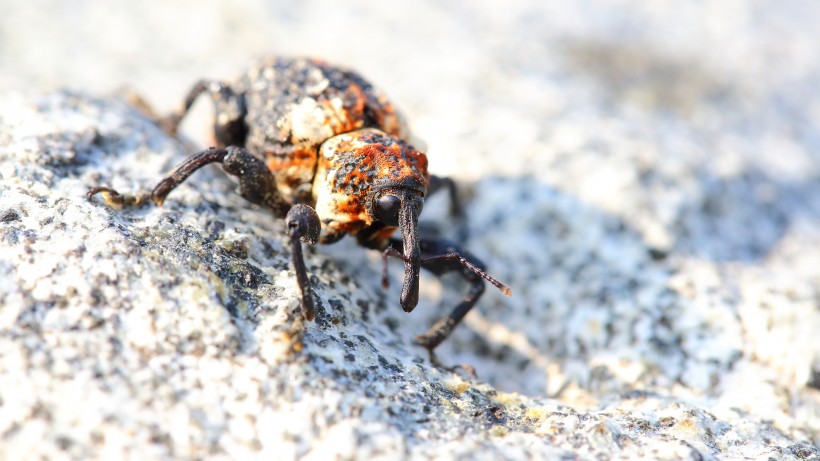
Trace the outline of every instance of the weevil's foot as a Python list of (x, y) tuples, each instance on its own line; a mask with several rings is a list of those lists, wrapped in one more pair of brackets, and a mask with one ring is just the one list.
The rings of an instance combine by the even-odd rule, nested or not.
[(463, 214), (459, 214), (454, 217), (455, 225), (456, 230), (455, 231), (458, 241), (463, 242), (467, 242), (471, 239), (472, 235), (470, 230), (469, 223), (467, 217)]
[[(466, 364), (459, 364), (449, 367), (439, 366), (455, 374), (459, 374), (463, 377), (474, 379), (477, 378), (477, 373), (475, 369), (472, 365)], [(463, 372), (463, 374), (458, 372)]]
[(172, 114), (167, 116), (155, 118), (155, 123), (166, 133), (171, 136), (175, 136), (178, 134), (178, 130), (182, 117), (176, 114)]
[(154, 121), (158, 120), (159, 116), (150, 104), (138, 93), (132, 89), (127, 87), (118, 89), (117, 92), (124, 100), (144, 116)]
[(289, 330), (283, 333), (283, 338), (287, 345), (288, 354), (300, 354), (304, 349), (304, 324), (301, 322), (292, 322)]
[(151, 198), (151, 194), (147, 193), (142, 193), (134, 195), (130, 194), (121, 194), (114, 189), (106, 187), (94, 187), (87, 192), (86, 195), (87, 200), (91, 201), (93, 197), (98, 194), (102, 197), (106, 204), (111, 207), (117, 209), (128, 206), (139, 206), (149, 202)]
[(415, 345), (423, 347), (428, 350), (432, 358), (433, 354), (433, 350), (439, 343), (433, 343), (429, 335), (425, 334), (426, 335), (420, 335), (414, 338), (413, 343)]
[(150, 120), (167, 134), (174, 136), (177, 134), (179, 124), (182, 118), (179, 114), (174, 114), (167, 116), (161, 116), (155, 110), (141, 95), (132, 89), (127, 87), (118, 89), (117, 92), (126, 102), (134, 108), (142, 115)]
[(302, 311), (304, 320), (309, 321), (313, 321), (316, 316), (316, 311), (314, 302), (312, 297), (309, 292), (308, 295), (303, 301), (302, 304)]
[[(475, 368), (468, 364), (459, 364), (452, 366), (448, 366), (439, 361), (433, 349), (428, 348), (429, 359), (432, 365), (437, 368), (457, 374), (471, 378), (476, 378), (477, 374)], [(414, 344), (424, 346), (424, 345), (419, 342), (421, 337), (417, 337), (414, 341)]]

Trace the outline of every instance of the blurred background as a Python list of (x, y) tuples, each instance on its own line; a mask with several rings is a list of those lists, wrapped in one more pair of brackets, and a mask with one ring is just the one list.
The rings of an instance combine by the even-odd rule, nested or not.
[[(744, 163), (784, 181), (803, 180), (817, 173), (820, 144), (819, 38), (820, 5), (809, 0), (694, 2), (607, 0), (549, 2), (517, 0), (500, 7), (494, 2), (399, 1), (199, 1), (5, 0), (0, 7), (0, 90), (65, 87), (101, 95), (123, 88), (136, 90), (161, 113), (171, 109), (198, 78), (234, 79), (255, 58), (269, 54), (317, 56), (356, 69), (384, 90), (405, 113), (417, 137), (429, 145), (432, 171), (472, 180), (491, 172), (508, 176), (531, 175), (607, 210), (625, 213), (623, 196), (640, 168), (664, 156), (663, 169), (717, 168), (721, 174), (736, 175)], [(669, 247), (672, 238), (664, 228), (673, 215), (648, 202), (654, 218), (630, 218), (654, 244)], [(185, 127), (199, 143), (207, 143), (207, 115), (197, 115)]]
[[(512, 285), (517, 296), (507, 301), (491, 293), (443, 352), (477, 365), (486, 379), (503, 389), (545, 396), (559, 390), (563, 377), (597, 393), (607, 380), (594, 381), (597, 365), (617, 375), (621, 383), (665, 386), (677, 383), (712, 392), (740, 355), (763, 365), (787, 386), (820, 388), (817, 300), (817, 237), (820, 197), (820, 3), (809, 0), (762, 1), (738, 0), (673, 2), (627, 0), (468, 2), (435, 1), (236, 1), (4, 0), (0, 5), (0, 91), (65, 87), (101, 96), (126, 87), (137, 91), (160, 112), (171, 110), (199, 77), (233, 79), (256, 57), (272, 54), (317, 56), (359, 71), (384, 91), (403, 110), (416, 136), (427, 143), (432, 172), (452, 176), (474, 190), (472, 247), (486, 259), (492, 273)], [(207, 144), (208, 104), (201, 103), (183, 128), (199, 145)], [(766, 285), (798, 297), (773, 304), (748, 287)], [(740, 305), (760, 307), (762, 321), (746, 322), (735, 308)], [(415, 327), (420, 332), (438, 313), (432, 312)], [(483, 351), (475, 346), (480, 337), (491, 338)], [(662, 262), (670, 254), (680, 259), (671, 267)], [(791, 313), (788, 322), (773, 311)], [(799, 350), (799, 358), (780, 360)]]
[[(309, 0), (305, 1), (202, 1), (4, 0), (0, 6), (0, 89), (67, 87), (101, 95), (125, 86), (135, 89), (162, 112), (174, 106), (198, 77), (233, 78), (254, 58), (268, 54), (311, 55), (357, 69), (383, 89), (405, 111), (415, 131), (432, 149), (434, 170), (475, 177), (488, 170), (466, 161), (480, 154), (496, 173), (530, 173), (528, 158), (560, 155), (556, 148), (579, 149), (594, 141), (577, 136), (582, 124), (595, 123), (595, 132), (603, 137), (621, 128), (609, 119), (634, 118), (662, 137), (670, 130), (695, 126), (707, 132), (728, 121), (739, 133), (722, 149), (760, 151), (768, 146), (779, 149), (780, 155), (756, 159), (785, 174), (806, 174), (808, 158), (800, 153), (802, 141), (817, 144), (816, 122), (820, 113), (817, 85), (820, 70), (817, 28), (820, 6), (811, 0), (691, 2), (608, 0), (544, 2), (535, 0), (516, 0), (500, 6), (495, 2), (402, 1), (398, 2)], [(589, 193), (595, 201), (606, 201), (611, 191), (598, 185)], [(657, 127), (658, 116), (684, 122)], [(714, 159), (712, 153), (694, 153), (697, 161)], [(566, 174), (542, 171), (552, 179)]]

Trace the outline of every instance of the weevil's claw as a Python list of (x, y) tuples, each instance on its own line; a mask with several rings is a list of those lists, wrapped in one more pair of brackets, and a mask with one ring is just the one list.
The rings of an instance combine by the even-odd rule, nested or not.
[(179, 114), (172, 114), (167, 116), (155, 119), (156, 124), (167, 134), (171, 136), (176, 136), (178, 133), (178, 128), (182, 118)]
[(397, 250), (389, 245), (383, 252), (382, 256), (383, 260), (383, 266), (381, 283), (383, 289), (387, 290), (390, 284), (389, 280), (388, 263), (388, 259), (392, 256), (402, 260), (403, 261), (405, 260), (404, 256)]
[[(440, 362), (432, 349), (428, 349), (429, 359), (432, 365), (440, 369), (451, 372), (457, 374), (460, 370), (467, 374), (471, 378), (476, 378), (477, 374), (475, 368), (468, 364), (459, 364), (452, 366), (447, 366)], [(415, 339), (414, 344), (423, 346), (425, 345), (418, 342), (419, 338)]]
[(309, 321), (313, 321), (316, 315), (316, 311), (312, 297), (308, 293), (308, 296), (303, 300), (302, 305), (303, 313), (305, 320)]
[(168, 135), (172, 136), (176, 136), (178, 127), (183, 115), (177, 114), (173, 114), (166, 116), (160, 116), (148, 102), (139, 94), (132, 89), (128, 88), (123, 88), (118, 91), (126, 102), (136, 109), (139, 113), (153, 122)]
[(91, 201), (94, 195), (100, 194), (107, 205), (113, 208), (121, 208), (125, 206), (139, 206), (147, 202), (151, 199), (151, 194), (147, 193), (142, 193), (134, 195), (128, 194), (121, 194), (114, 189), (104, 186), (91, 188), (86, 194), (86, 199)]
[(155, 120), (159, 119), (159, 116), (152, 106), (141, 95), (131, 88), (123, 87), (116, 90), (117, 94), (121, 95), (122, 98), (142, 115), (151, 120)]
[(468, 364), (458, 364), (446, 369), (453, 373), (458, 373), (459, 369), (464, 372), (471, 378), (477, 378), (477, 373), (474, 367)]
[(99, 193), (106, 193), (106, 195), (112, 195), (110, 194), (119, 195), (119, 194), (116, 190), (106, 187), (95, 187), (90, 189), (86, 194), (86, 199), (91, 201), (93, 196)]

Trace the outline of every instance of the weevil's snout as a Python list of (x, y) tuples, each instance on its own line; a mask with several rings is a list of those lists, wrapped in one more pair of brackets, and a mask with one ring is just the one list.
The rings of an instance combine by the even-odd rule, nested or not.
[(420, 196), (412, 196), (402, 200), (398, 215), (399, 227), (402, 233), (405, 271), (402, 292), (400, 302), (404, 311), (408, 312), (414, 309), (418, 302), (420, 262), (420, 255), (418, 237), (418, 217), (423, 203)]
[(410, 189), (388, 189), (379, 194), (374, 200), (373, 207), (374, 217), (388, 226), (398, 226), (402, 235), (405, 272), (400, 302), (403, 309), (407, 312), (412, 311), (418, 303), (420, 256), (418, 236), (418, 218), (423, 205), (423, 198), (420, 192)]

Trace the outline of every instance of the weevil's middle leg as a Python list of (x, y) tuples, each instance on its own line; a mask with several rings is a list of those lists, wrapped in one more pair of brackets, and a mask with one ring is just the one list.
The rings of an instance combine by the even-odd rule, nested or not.
[(200, 95), (208, 90), (210, 82), (206, 80), (200, 80), (190, 89), (179, 109), (164, 117), (159, 118), (157, 121), (161, 128), (170, 135), (176, 135), (178, 130), (179, 125), (184, 117), (193, 105), (193, 104)]
[(457, 192), (458, 188), (453, 180), (448, 177), (434, 175), (430, 175), (427, 196), (431, 195), (441, 190), (446, 190), (449, 197), (450, 205), (449, 213), (453, 217), (459, 219), (463, 219), (464, 215), (464, 210)]
[[(510, 296), (512, 291), (505, 285), (485, 272), (483, 263), (454, 243), (437, 239), (421, 239), (418, 244), (422, 255), (421, 266), (425, 269), (439, 276), (449, 272), (458, 272), (470, 285), (468, 292), (459, 304), (448, 315), (437, 322), (425, 333), (417, 337), (414, 342), (432, 352), (439, 344), (449, 337), (453, 330), (473, 307), (485, 290), (484, 281), (488, 282), (500, 289), (505, 295)], [(402, 240), (396, 239), (390, 239), (388, 246), (383, 253), (385, 260), (391, 256), (404, 260)], [(388, 280), (383, 276), (383, 284)], [(431, 355), (431, 361), (435, 356)]]
[(173, 136), (177, 135), (180, 124), (200, 95), (207, 93), (213, 102), (217, 115), (214, 122), (214, 137), (220, 146), (244, 145), (248, 130), (244, 120), (246, 109), (243, 94), (234, 90), (229, 84), (216, 80), (200, 80), (190, 89), (179, 108), (164, 117), (154, 115), (153, 110), (140, 98), (131, 98), (133, 104), (145, 114), (151, 118), (167, 133)]
[[(449, 203), (449, 216), (451, 219), (450, 223), (455, 230), (452, 234), (457, 241), (466, 241), (469, 237), (469, 228), (467, 223), (465, 210), (458, 193), (459, 186), (450, 178), (441, 176), (431, 175), (428, 186), (427, 196), (431, 196), (439, 191), (446, 192)], [(435, 227), (433, 228), (437, 234), (443, 232)]]

